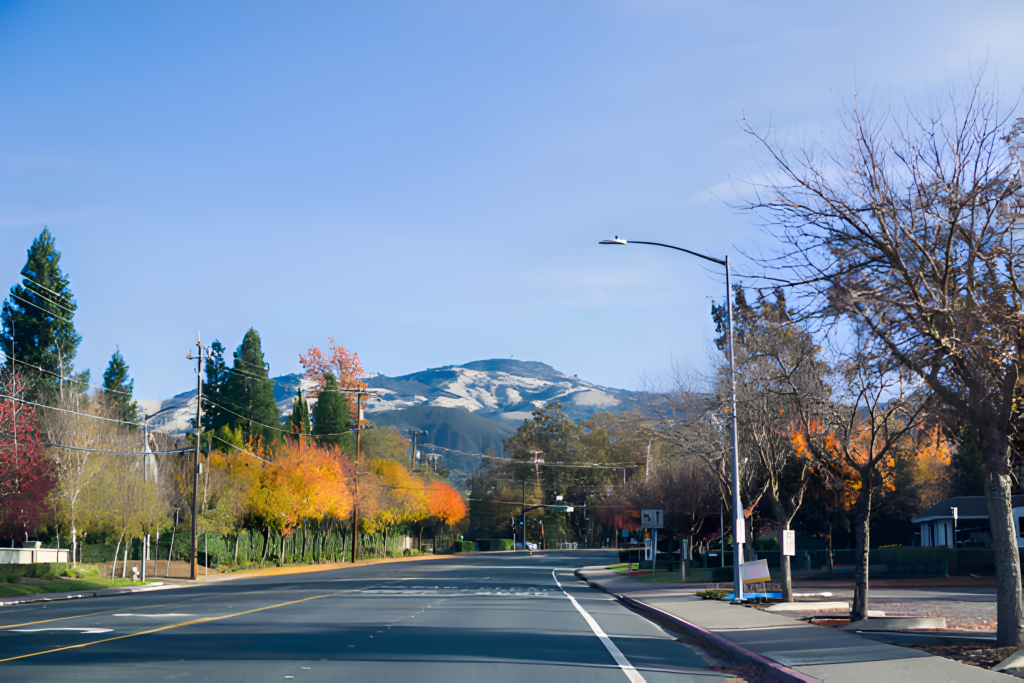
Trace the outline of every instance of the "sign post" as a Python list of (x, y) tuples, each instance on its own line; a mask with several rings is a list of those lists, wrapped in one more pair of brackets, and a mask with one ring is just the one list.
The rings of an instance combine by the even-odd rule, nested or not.
[(641, 524), (643, 528), (650, 529), (652, 533), (652, 553), (651, 555), (652, 565), (651, 569), (653, 578), (656, 567), (657, 547), (657, 530), (663, 528), (663, 509), (641, 509)]

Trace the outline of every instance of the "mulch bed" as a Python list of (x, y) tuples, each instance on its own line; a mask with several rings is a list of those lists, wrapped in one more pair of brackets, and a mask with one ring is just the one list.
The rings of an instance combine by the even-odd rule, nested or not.
[(990, 669), (1008, 657), (1016, 651), (1017, 647), (994, 647), (983, 645), (916, 645), (911, 648), (919, 650), (958, 661), (967, 664), (981, 668)]

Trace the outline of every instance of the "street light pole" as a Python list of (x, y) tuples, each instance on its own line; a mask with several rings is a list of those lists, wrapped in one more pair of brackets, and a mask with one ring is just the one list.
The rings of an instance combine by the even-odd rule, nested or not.
[(743, 598), (743, 584), (741, 578), (741, 570), (745, 530), (743, 511), (740, 499), (738, 452), (738, 424), (736, 402), (736, 391), (733, 322), (731, 287), (731, 273), (728, 256), (722, 259), (707, 256), (691, 250), (662, 243), (639, 241), (630, 242), (617, 236), (612, 240), (602, 240), (598, 244), (607, 245), (643, 244), (677, 250), (723, 266), (726, 274), (726, 294), (728, 325), (730, 380), (730, 409), (732, 428), (732, 494), (734, 545), (734, 602), (741, 602)]

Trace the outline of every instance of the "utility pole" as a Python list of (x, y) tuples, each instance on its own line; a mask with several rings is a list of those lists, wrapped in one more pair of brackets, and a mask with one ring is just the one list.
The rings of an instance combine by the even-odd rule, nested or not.
[(411, 472), (415, 470), (415, 465), (417, 446), (417, 441), (418, 431), (414, 429), (411, 430), (412, 434), (412, 443), (411, 462), (411, 466), (410, 470)]
[(645, 482), (649, 481), (650, 457), (651, 445), (651, 441), (649, 441), (647, 448), (646, 462), (645, 469)]
[(357, 404), (356, 409), (356, 461), (354, 483), (355, 481), (355, 494), (353, 504), (353, 540), (351, 556), (353, 564), (358, 560), (358, 509), (359, 497), (358, 490), (360, 455), (361, 431), (363, 419), (362, 418), (362, 404), (363, 398), (368, 394), (356, 393)]
[(522, 549), (526, 551), (526, 477), (522, 477)]
[[(200, 465), (199, 461), (201, 430), (202, 406), (202, 363), (204, 346), (201, 341), (201, 334), (197, 333), (198, 356), (194, 358), (197, 362), (197, 403), (196, 414), (195, 447), (193, 462), (191, 513), (190, 577), (190, 579), (197, 580), (197, 502), (199, 469)], [(191, 351), (186, 359), (193, 360)]]

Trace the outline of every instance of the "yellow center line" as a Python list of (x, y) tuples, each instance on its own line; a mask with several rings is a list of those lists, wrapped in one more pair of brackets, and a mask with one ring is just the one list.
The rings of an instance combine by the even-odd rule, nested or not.
[(130, 607), (122, 609), (114, 609), (100, 612), (42, 620), (17, 624), (6, 625), (0, 626), (0, 630), (4, 630), (26, 626), (65, 620), (84, 618), (95, 616), (100, 616), (114, 613), (125, 612), (142, 609), (151, 609), (179, 604), (182, 603), (167, 603), (165, 604), (134, 607)]
[(0, 663), (73, 649), (144, 635), (181, 627), (220, 620), (304, 602), (333, 596), (339, 593), (329, 593), (263, 607), (221, 616), (203, 618), (129, 634), (79, 644), (61, 647), (45, 651), (0, 659)]

